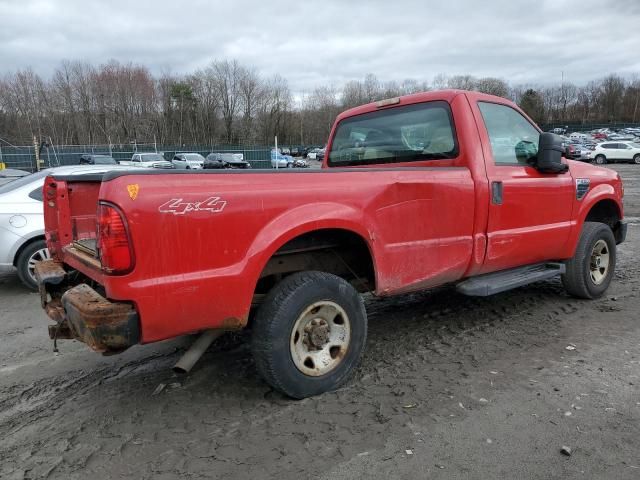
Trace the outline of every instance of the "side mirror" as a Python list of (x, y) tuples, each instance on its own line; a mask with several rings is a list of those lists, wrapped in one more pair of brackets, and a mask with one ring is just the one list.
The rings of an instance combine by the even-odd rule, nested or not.
[(565, 152), (565, 148), (560, 137), (551, 133), (546, 132), (540, 134), (538, 148), (537, 156), (532, 159), (531, 163), (534, 168), (543, 173), (564, 173), (568, 171), (568, 165), (562, 163), (561, 157)]

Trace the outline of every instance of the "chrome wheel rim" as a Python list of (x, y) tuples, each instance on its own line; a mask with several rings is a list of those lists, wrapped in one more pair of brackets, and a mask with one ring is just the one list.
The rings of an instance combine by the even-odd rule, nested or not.
[(292, 330), (290, 340), (290, 348), (291, 356), (295, 365), (301, 373), (310, 376), (322, 376), (335, 369), (343, 360), (348, 350), (351, 333), (350, 321), (344, 309), (334, 302), (323, 300), (312, 304), (305, 309), (296, 321)]
[(592, 250), (590, 261), (590, 278), (595, 285), (600, 285), (606, 278), (609, 270), (610, 260), (610, 252), (607, 244), (604, 240), (600, 239), (595, 244)]
[(33, 282), (37, 284), (37, 280), (35, 274), (35, 266), (37, 262), (45, 260), (50, 259), (50, 254), (47, 248), (43, 248), (36, 251), (29, 257), (27, 267), (28, 273)]

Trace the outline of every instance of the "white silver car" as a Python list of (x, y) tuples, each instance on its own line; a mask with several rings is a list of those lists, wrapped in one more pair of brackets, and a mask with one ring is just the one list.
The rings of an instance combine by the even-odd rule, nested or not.
[(637, 164), (640, 164), (640, 144), (638, 143), (628, 141), (620, 142), (605, 141), (597, 145), (592, 153), (592, 157), (596, 164), (614, 163), (618, 161), (623, 162), (629, 162)]
[(205, 158), (201, 154), (197, 153), (176, 153), (172, 160), (173, 165), (178, 169), (203, 169)]
[(7, 184), (0, 186), (0, 268), (17, 268), (18, 276), (27, 287), (35, 290), (38, 286), (34, 276), (34, 266), (37, 261), (49, 258), (49, 254), (44, 239), (44, 220), (43, 213), (42, 192), (44, 181), (47, 175), (55, 173), (67, 175), (76, 174), (93, 174), (119, 169), (131, 169), (131, 167), (112, 165), (75, 165), (51, 168), (22, 177)]
[(119, 163), (122, 165), (140, 167), (149, 168), (172, 169), (176, 167), (170, 162), (165, 160), (162, 154), (150, 152), (152, 153), (136, 153), (132, 155), (132, 159), (129, 161), (120, 161)]

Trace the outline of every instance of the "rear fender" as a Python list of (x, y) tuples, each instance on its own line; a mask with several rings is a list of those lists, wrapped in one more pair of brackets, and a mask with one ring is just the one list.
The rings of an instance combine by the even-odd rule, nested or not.
[(377, 281), (377, 273), (375, 249), (373, 244), (374, 234), (363, 228), (365, 223), (362, 212), (349, 206), (331, 202), (308, 204), (288, 210), (268, 223), (259, 233), (247, 252), (248, 269), (255, 288), (260, 275), (267, 263), (274, 253), (289, 241), (303, 234), (322, 229), (341, 229), (353, 232), (361, 237), (369, 247), (369, 253), (372, 258)]

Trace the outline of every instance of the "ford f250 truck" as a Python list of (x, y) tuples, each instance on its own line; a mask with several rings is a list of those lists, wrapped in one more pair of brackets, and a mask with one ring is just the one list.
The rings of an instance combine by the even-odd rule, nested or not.
[(274, 388), (296, 399), (335, 389), (344, 382), (360, 361), (367, 335), (367, 316), (360, 293), (391, 296), (451, 283), (461, 294), (485, 296), (559, 275), (569, 295), (592, 299), (604, 293), (614, 274), (617, 244), (625, 240), (622, 181), (615, 171), (565, 159), (559, 137), (541, 131), (515, 104), (502, 98), (466, 91), (435, 91), (386, 100), (351, 109), (338, 116), (330, 134), (322, 170), (120, 171), (91, 176), (54, 175), (46, 179), (43, 191), (47, 242), (53, 258), (37, 265), (43, 309), (55, 323), (48, 328), (51, 338), (75, 338), (102, 353), (117, 353), (130, 347), (197, 332), (251, 328), (252, 348), (258, 373)]

